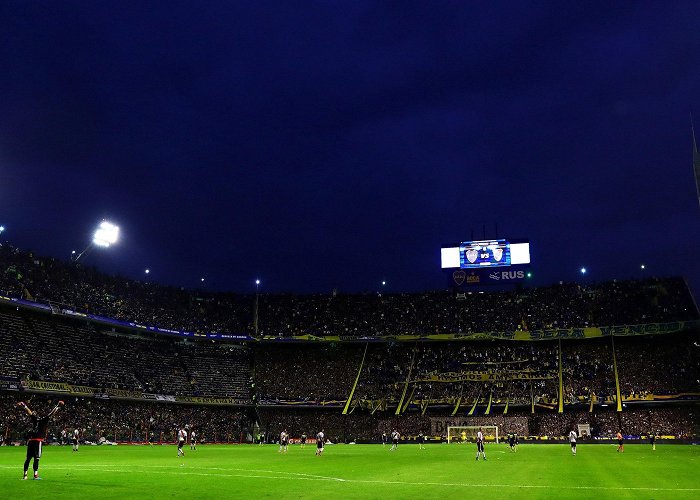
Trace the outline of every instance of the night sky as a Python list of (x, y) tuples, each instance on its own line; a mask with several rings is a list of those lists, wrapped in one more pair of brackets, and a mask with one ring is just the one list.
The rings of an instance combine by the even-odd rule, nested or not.
[(367, 2), (291, 2), (0, 1), (0, 223), (7, 228), (2, 238), (22, 248), (65, 259), (85, 247), (102, 217), (121, 225), (122, 239), (115, 248), (90, 252), (84, 263), (141, 280), (150, 267), (150, 280), (195, 288), (204, 276), (207, 288), (250, 292), (259, 277), (264, 291), (372, 291), (385, 279), (389, 291), (445, 288), (446, 280), (439, 268), (439, 246), (486, 235), (530, 238), (535, 284), (580, 280), (579, 267), (587, 266), (586, 282), (647, 275), (684, 275), (700, 291), (700, 213), (692, 171), (691, 110), (700, 115), (700, 2)]

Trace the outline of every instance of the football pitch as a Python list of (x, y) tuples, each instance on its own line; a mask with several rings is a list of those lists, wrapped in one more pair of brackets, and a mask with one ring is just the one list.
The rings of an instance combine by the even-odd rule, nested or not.
[(322, 457), (315, 457), (315, 445), (291, 445), (287, 454), (280, 454), (276, 445), (200, 445), (195, 452), (187, 449), (185, 458), (177, 458), (175, 446), (82, 446), (75, 454), (68, 445), (44, 447), (40, 470), (41, 481), (29, 480), (20, 480), (26, 447), (0, 447), (0, 482), (4, 498), (280, 498), (465, 498), (469, 496), (488, 498), (700, 498), (700, 447), (687, 445), (658, 445), (654, 452), (648, 444), (626, 444), (624, 454), (617, 453), (615, 445), (579, 444), (577, 457), (572, 456), (568, 444), (533, 445), (521, 444), (518, 453), (511, 453), (505, 444), (486, 444), (487, 461), (475, 461), (475, 445), (429, 445), (422, 451), (414, 444), (402, 444), (396, 452), (380, 445), (328, 445)]

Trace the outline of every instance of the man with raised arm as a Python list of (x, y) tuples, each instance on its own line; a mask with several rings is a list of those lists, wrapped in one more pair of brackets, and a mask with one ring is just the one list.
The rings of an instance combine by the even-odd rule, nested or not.
[(57, 405), (46, 415), (41, 417), (35, 412), (30, 409), (25, 402), (20, 402), (16, 405), (23, 409), (30, 417), (32, 424), (27, 443), (27, 453), (24, 468), (23, 480), (27, 480), (27, 474), (30, 462), (33, 458), (33, 479), (38, 480), (42, 479), (38, 476), (39, 462), (42, 451), (42, 444), (46, 436), (50, 418), (57, 412), (60, 407), (64, 405), (64, 401), (59, 401)]

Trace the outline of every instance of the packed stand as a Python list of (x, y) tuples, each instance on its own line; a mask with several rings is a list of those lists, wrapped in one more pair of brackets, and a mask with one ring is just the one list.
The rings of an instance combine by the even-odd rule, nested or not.
[[(59, 442), (64, 429), (71, 431), (79, 428), (81, 441), (91, 443), (109, 442), (160, 443), (174, 443), (176, 430), (186, 425), (197, 432), (199, 442), (244, 442), (250, 440), (252, 426), (250, 418), (244, 410), (228, 407), (181, 405), (69, 397), (65, 399), (65, 404), (50, 421), (48, 433), (48, 442)], [(0, 428), (4, 442), (21, 441), (30, 427), (30, 421), (27, 415), (15, 405), (20, 401), (24, 401), (40, 415), (46, 414), (59, 398), (46, 396), (15, 393), (0, 393)]]
[(402, 335), (418, 335), (569, 328), (637, 324), (698, 319), (698, 313), (684, 279), (676, 278), (616, 281), (584, 286), (570, 283), (505, 292), (456, 294), (448, 291), (436, 292), (388, 294), (380, 293), (350, 294), (337, 293), (306, 295), (280, 294), (243, 294), (212, 292), (202, 289), (184, 289), (105, 275), (94, 268), (75, 263), (37, 256), (4, 243), (0, 248), (0, 293), (43, 302), (50, 302), (76, 310), (168, 329), (200, 333), (212, 332), (283, 337), (303, 335), (352, 337)]
[(138, 335), (102, 331), (94, 324), (3, 307), (0, 311), (0, 376), (16, 379), (67, 383), (101, 389), (119, 389), (177, 396), (233, 397), (244, 403), (250, 402), (250, 356), (248, 347), (207, 342), (190, 342), (154, 335)]

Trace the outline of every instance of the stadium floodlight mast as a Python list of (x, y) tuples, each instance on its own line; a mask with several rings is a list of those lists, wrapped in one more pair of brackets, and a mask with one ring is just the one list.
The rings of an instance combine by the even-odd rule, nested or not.
[[(119, 227), (107, 221), (102, 221), (93, 234), (93, 239), (83, 251), (74, 258), (75, 263), (87, 252), (96, 246), (99, 247), (107, 248), (115, 244), (119, 238)], [(74, 250), (72, 254), (76, 252)]]
[(644, 264), (640, 264), (642, 265), (640, 266), (643, 271), (645, 269), (645, 265)]
[(585, 267), (581, 267), (580, 272), (581, 274), (585, 275), (587, 273), (587, 269)]
[(255, 282), (256, 287), (256, 291), (254, 307), (254, 329), (256, 336), (259, 334), (258, 307), (259, 305), (259, 287), (261, 283), (261, 279), (256, 279)]
[(0, 225), (0, 234), (1, 234), (5, 231), (5, 227), (2, 225)]

